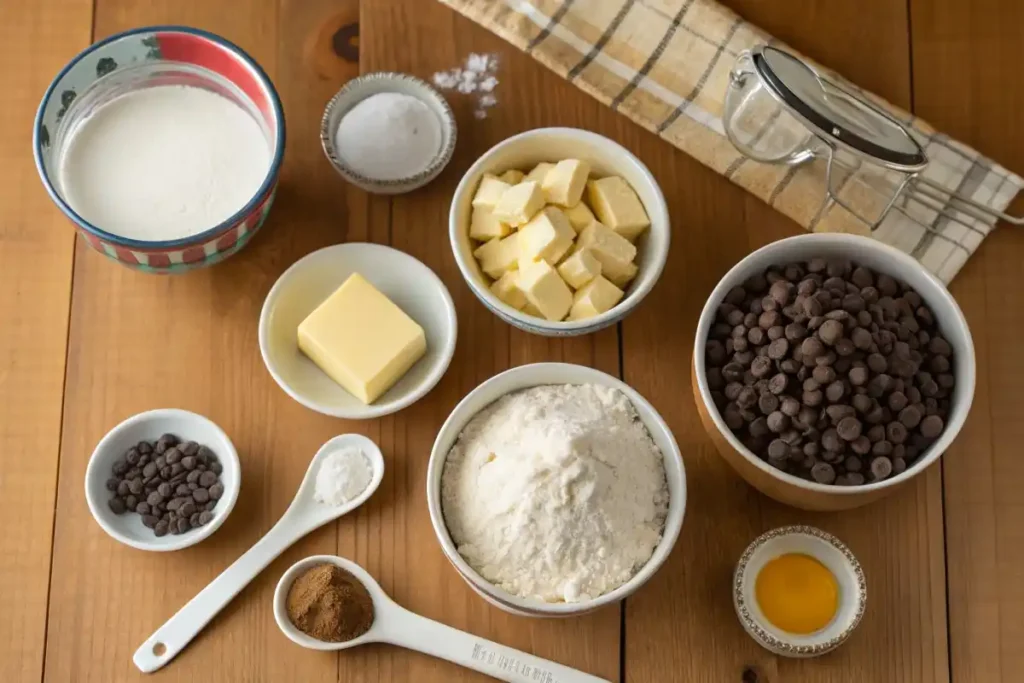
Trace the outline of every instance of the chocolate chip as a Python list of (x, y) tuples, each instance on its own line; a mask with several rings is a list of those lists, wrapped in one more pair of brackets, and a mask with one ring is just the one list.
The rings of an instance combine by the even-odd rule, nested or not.
[(888, 441), (895, 445), (898, 444), (903, 444), (907, 437), (908, 433), (907, 427), (900, 422), (896, 421), (892, 421), (886, 427), (886, 434)]
[(845, 394), (846, 390), (845, 385), (840, 381), (836, 380), (827, 386), (825, 390), (825, 394), (828, 400), (833, 403), (840, 401)]
[(893, 463), (888, 457), (880, 456), (875, 458), (871, 461), (870, 468), (873, 481), (880, 481), (889, 477), (893, 471)]
[(921, 412), (916, 405), (910, 405), (899, 412), (898, 420), (908, 429), (913, 429), (919, 425), (923, 417)]
[(115, 496), (108, 501), (108, 505), (110, 509), (114, 514), (119, 515), (123, 514), (127, 509), (127, 507), (124, 500)]
[(788, 396), (781, 397), (780, 408), (782, 413), (790, 417), (796, 416), (799, 412), (801, 408), (800, 403), (793, 398)]
[(814, 390), (816, 391), (803, 392), (802, 396), (802, 400), (805, 405), (813, 407), (820, 405), (823, 399), (823, 393), (819, 390)]
[(773, 360), (779, 360), (785, 357), (789, 350), (789, 342), (784, 338), (778, 338), (771, 342), (768, 347), (768, 357)]
[(920, 423), (920, 431), (922, 435), (930, 439), (935, 439), (941, 434), (944, 428), (944, 423), (942, 418), (936, 414), (926, 416)]
[(767, 425), (770, 431), (777, 434), (783, 432), (789, 427), (790, 421), (790, 417), (780, 411), (776, 411), (767, 416)]
[(783, 461), (788, 459), (789, 449), (789, 445), (777, 437), (769, 443), (767, 453), (770, 460), (775, 461)]
[(839, 421), (836, 427), (837, 432), (842, 439), (849, 442), (854, 440), (861, 436), (862, 428), (862, 423), (855, 417), (846, 417)]
[(769, 392), (765, 392), (759, 397), (758, 402), (759, 410), (765, 415), (770, 414), (779, 408), (779, 400), (777, 396)]
[(836, 478), (836, 474), (832, 465), (826, 462), (816, 462), (811, 469), (811, 476), (814, 481), (821, 484), (831, 484), (835, 482)]
[(199, 513), (198, 522), (200, 526), (206, 525), (212, 520), (214, 516), (212, 512), (208, 510), (205, 510)]

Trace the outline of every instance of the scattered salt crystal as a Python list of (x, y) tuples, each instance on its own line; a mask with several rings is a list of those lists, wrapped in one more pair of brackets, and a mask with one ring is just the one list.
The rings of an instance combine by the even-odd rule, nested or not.
[(476, 106), (473, 115), (480, 120), (487, 117), (486, 109), (497, 105), (497, 99), (494, 93), (499, 83), (496, 73), (499, 58), (494, 54), (472, 53), (466, 59), (463, 66), (435, 73), (432, 78), (434, 85), (443, 90), (452, 90), (465, 95), (476, 95)]
[(479, 87), (480, 90), (486, 92), (492, 92), (498, 84), (498, 80), (492, 75), (486, 77), (480, 82)]
[(492, 94), (487, 94), (480, 97), (478, 101), (479, 106), (485, 108), (494, 106), (497, 102), (496, 97)]

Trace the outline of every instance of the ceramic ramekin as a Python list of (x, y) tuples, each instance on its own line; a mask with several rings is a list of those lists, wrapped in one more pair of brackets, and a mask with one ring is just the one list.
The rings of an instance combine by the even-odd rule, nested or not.
[[(722, 457), (750, 484), (771, 498), (795, 507), (812, 510), (837, 510), (861, 506), (889, 494), (927, 469), (950, 445), (964, 424), (972, 403), (976, 378), (974, 346), (965, 318), (956, 302), (942, 283), (910, 256), (871, 238), (852, 235), (819, 233), (796, 236), (772, 243), (745, 257), (722, 278), (709, 296), (698, 322), (694, 344), (692, 388), (703, 426)], [(942, 435), (903, 472), (887, 479), (858, 486), (825, 485), (805, 480), (777, 469), (746, 448), (727, 426), (713, 400), (705, 372), (705, 346), (719, 306), (730, 289), (772, 265), (783, 265), (816, 257), (847, 259), (903, 281), (914, 288), (933, 312), (939, 328), (954, 350), (954, 372), (956, 384), (951, 400), (950, 412)]]
[[(439, 175), (452, 158), (457, 140), (457, 126), (453, 112), (444, 97), (435, 89), (423, 80), (408, 74), (389, 72), (379, 72), (364, 75), (349, 81), (328, 102), (321, 120), (320, 139), (326, 157), (337, 172), (349, 182), (368, 192), (379, 194), (399, 194), (412, 191), (426, 185)], [(387, 180), (369, 178), (359, 173), (345, 163), (335, 146), (334, 136), (343, 117), (351, 108), (370, 96), (385, 92), (398, 93), (412, 96), (424, 103), (438, 118), (441, 128), (441, 146), (434, 158), (426, 169), (406, 178)]]
[[(546, 336), (572, 336), (589, 334), (617, 323), (635, 309), (651, 290), (661, 275), (667, 259), (671, 236), (668, 209), (662, 192), (652, 173), (638, 158), (618, 143), (596, 133), (572, 128), (543, 128), (525, 132), (505, 140), (489, 150), (474, 163), (462, 178), (454, 194), (449, 215), (449, 235), (455, 258), (461, 273), (475, 295), (483, 304), (505, 322), (525, 331)], [(486, 278), (473, 255), (474, 244), (469, 235), (472, 198), (484, 173), (498, 173), (511, 169), (529, 170), (539, 162), (555, 162), (568, 158), (581, 159), (590, 163), (596, 176), (619, 175), (627, 181), (636, 193), (647, 213), (652, 225), (637, 240), (637, 277), (627, 286), (623, 300), (605, 313), (580, 321), (553, 322), (521, 312), (503, 302), (491, 292)]]
[[(33, 147), (38, 173), (52, 200), (66, 214), (91, 248), (124, 265), (147, 272), (176, 273), (217, 263), (241, 250), (261, 227), (272, 205), (285, 145), (285, 123), (280, 99), (269, 77), (248, 54), (224, 38), (202, 30), (179, 26), (155, 26), (133, 29), (102, 40), (82, 51), (58, 73), (43, 97), (36, 116), (33, 133)], [(180, 84), (208, 89), (231, 100), (259, 123), (273, 156), (265, 178), (255, 195), (230, 218), (200, 233), (180, 239), (161, 241), (145, 241), (118, 236), (83, 219), (65, 200), (58, 182), (58, 166), (70, 133), (98, 107), (117, 96), (156, 85)]]
[[(514, 614), (538, 617), (566, 617), (586, 613), (622, 600), (640, 589), (657, 571), (667, 559), (678, 538), (683, 521), (686, 504), (686, 478), (682, 457), (671, 430), (654, 408), (636, 391), (615, 377), (588, 367), (563, 363), (540, 363), (513, 368), (489, 379), (470, 392), (455, 408), (439, 431), (430, 455), (427, 474), (427, 491), (428, 507), (432, 525), (446, 557), (471, 588), (492, 605)], [(471, 567), (459, 553), (448, 531), (442, 510), (441, 483), (446, 458), (464, 427), (476, 414), (499, 398), (511, 392), (536, 386), (560, 384), (595, 384), (618, 389), (628, 397), (651, 436), (663, 455), (670, 500), (662, 538), (647, 563), (628, 581), (614, 590), (593, 599), (574, 603), (551, 603), (514, 596), (490, 583)]]

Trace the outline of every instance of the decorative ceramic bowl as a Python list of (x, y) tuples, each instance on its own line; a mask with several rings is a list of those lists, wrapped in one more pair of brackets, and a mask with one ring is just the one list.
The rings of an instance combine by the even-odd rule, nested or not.
[[(668, 211), (662, 191), (649, 169), (634, 155), (618, 143), (593, 132), (571, 128), (542, 128), (528, 131), (505, 140), (489, 150), (474, 163), (463, 177), (454, 194), (449, 215), (449, 235), (456, 262), (464, 278), (477, 298), (502, 320), (525, 331), (544, 336), (575, 336), (589, 334), (619, 322), (640, 304), (658, 280), (666, 263), (671, 238)], [(554, 162), (569, 158), (586, 160), (598, 176), (618, 175), (624, 178), (636, 193), (650, 218), (651, 225), (637, 240), (637, 277), (627, 286), (623, 300), (605, 313), (580, 321), (553, 322), (521, 312), (503, 302), (490, 290), (487, 278), (473, 255), (474, 244), (469, 235), (472, 198), (484, 173), (499, 173), (511, 169), (529, 170), (541, 161)]]
[[(169, 551), (181, 549), (198, 543), (213, 534), (232, 511), (240, 491), (240, 463), (233, 443), (223, 430), (205, 416), (179, 409), (157, 409), (134, 415), (111, 429), (96, 446), (87, 466), (85, 482), (86, 500), (91, 513), (103, 530), (115, 540), (140, 550), (157, 551)], [(222, 467), (220, 480), (224, 487), (224, 493), (213, 510), (213, 519), (207, 524), (179, 535), (169, 534), (159, 537), (143, 525), (141, 515), (133, 513), (114, 514), (109, 507), (109, 501), (113, 495), (106, 487), (106, 481), (112, 476), (111, 469), (114, 463), (141, 440), (154, 442), (162, 435), (167, 433), (207, 446), (215, 453)]]
[[(349, 81), (328, 102), (321, 120), (320, 137), (325, 155), (336, 171), (350, 183), (370, 193), (390, 195), (409, 192), (427, 184), (439, 175), (452, 158), (457, 140), (457, 127), (454, 115), (448, 103), (439, 92), (423, 80), (408, 74), (389, 72), (380, 72), (367, 74)], [(434, 113), (440, 123), (441, 143), (436, 155), (426, 169), (410, 177), (387, 180), (369, 178), (359, 173), (346, 164), (336, 147), (334, 138), (340, 122), (347, 112), (366, 98), (384, 92), (408, 95), (419, 99)]]
[[(694, 345), (692, 389), (703, 426), (720, 454), (746, 481), (766, 495), (785, 504), (808, 510), (836, 510), (858, 507), (888, 495), (932, 465), (950, 445), (964, 424), (973, 399), (976, 375), (973, 341), (965, 319), (956, 302), (942, 283), (910, 256), (871, 238), (852, 235), (819, 233), (796, 236), (769, 244), (744, 258), (723, 277), (710, 295), (698, 321)], [(806, 480), (777, 469), (745, 447), (727, 426), (713, 400), (705, 371), (705, 347), (718, 307), (730, 289), (770, 266), (808, 260), (815, 257), (847, 259), (907, 283), (914, 288), (933, 312), (938, 326), (953, 349), (955, 385), (944, 432), (904, 472), (886, 479), (857, 486), (826, 485)]]
[[(428, 464), (427, 481), (428, 508), (432, 525), (447, 559), (471, 588), (492, 605), (512, 614), (539, 617), (565, 617), (579, 615), (622, 600), (635, 592), (653, 576), (666, 560), (677, 540), (682, 526), (686, 504), (686, 476), (682, 457), (671, 430), (654, 408), (640, 394), (620, 380), (598, 370), (583, 366), (563, 363), (539, 363), (513, 368), (493, 377), (474, 389), (458, 404), (440, 429), (433, 446)], [(552, 603), (515, 596), (490, 583), (471, 567), (459, 553), (445, 523), (441, 498), (442, 476), (447, 456), (466, 424), (480, 411), (506, 394), (531, 387), (558, 384), (594, 384), (617, 389), (626, 395), (663, 456), (669, 495), (669, 505), (662, 536), (651, 557), (629, 580), (614, 590), (595, 598), (573, 603)]]
[[(849, 548), (834, 536), (816, 528), (807, 526), (790, 526), (774, 529), (761, 535), (750, 544), (741, 557), (734, 572), (733, 597), (734, 608), (742, 625), (749, 635), (762, 646), (775, 654), (788, 657), (803, 658), (818, 656), (834, 649), (846, 641), (860, 623), (866, 607), (867, 589), (864, 572)], [(835, 578), (839, 589), (839, 596), (836, 614), (828, 625), (816, 632), (803, 635), (788, 633), (776, 627), (766, 618), (757, 602), (755, 590), (756, 577), (769, 561), (785, 554), (802, 554), (814, 558), (827, 568)]]
[[(285, 135), (283, 108), (269, 77), (248, 54), (223, 38), (201, 30), (177, 26), (158, 26), (135, 29), (109, 37), (87, 48), (64, 67), (49, 86), (38, 109), (33, 132), (34, 155), (41, 180), (56, 205), (69, 217), (88, 244), (95, 250), (127, 266), (148, 272), (173, 273), (217, 263), (243, 248), (265, 221), (273, 200), (284, 149)], [(200, 233), (180, 239), (161, 241), (144, 241), (116, 235), (86, 221), (69, 206), (60, 187), (58, 168), (72, 132), (102, 105), (119, 96), (149, 87), (174, 84), (205, 88), (230, 100), (258, 122), (272, 151), (271, 165), (257, 193), (229, 219)]]

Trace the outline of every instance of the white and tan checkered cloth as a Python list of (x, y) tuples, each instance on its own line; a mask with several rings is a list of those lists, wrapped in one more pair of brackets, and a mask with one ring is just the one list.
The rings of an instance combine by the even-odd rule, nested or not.
[[(827, 201), (824, 162), (819, 160), (797, 167), (763, 164), (744, 158), (725, 137), (722, 120), (729, 73), (741, 52), (760, 44), (779, 44), (770, 36), (712, 0), (440, 0), (520, 48), (563, 77), (773, 206), (810, 231), (868, 232), (865, 224), (836, 203)], [(924, 147), (930, 161), (924, 176), (1001, 212), (1024, 185), (1024, 181), (968, 147), (937, 132), (925, 122), (867, 92), (862, 94), (910, 127)], [(913, 202), (900, 205), (933, 230), (928, 230), (899, 211), (890, 211), (872, 235), (912, 255), (948, 284), (992, 228), (992, 221), (967, 219), (973, 230)], [(878, 217), (879, 199), (851, 183), (833, 183), (841, 199), (868, 217)], [(814, 67), (848, 87), (857, 89), (818, 65)]]

